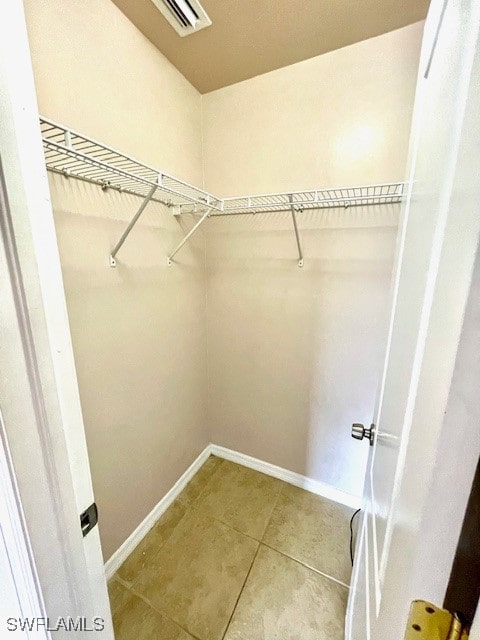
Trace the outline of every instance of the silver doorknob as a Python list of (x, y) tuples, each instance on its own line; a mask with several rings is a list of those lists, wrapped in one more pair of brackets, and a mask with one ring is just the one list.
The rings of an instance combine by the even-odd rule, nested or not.
[(374, 442), (375, 425), (373, 424), (370, 425), (370, 428), (365, 428), (363, 424), (358, 423), (354, 423), (352, 426), (351, 434), (353, 438), (360, 440), (367, 438), (372, 446)]

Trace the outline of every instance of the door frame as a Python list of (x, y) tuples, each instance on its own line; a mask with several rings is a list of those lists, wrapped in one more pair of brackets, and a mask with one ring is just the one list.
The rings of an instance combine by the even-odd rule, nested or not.
[[(33, 556), (14, 472), (13, 465), (7, 441), (5, 427), (0, 412), (0, 614), (1, 628), (17, 629), (17, 620), (22, 617), (41, 618), (46, 616), (44, 603)], [(49, 640), (52, 634), (42, 626), (33, 634), (26, 630), (16, 630), (16, 637), (22, 636), (27, 639), (33, 637), (39, 640)], [(13, 622), (9, 623), (8, 618), (14, 618)]]
[[(114, 640), (98, 526), (83, 538), (78, 515), (94, 501), (59, 255), (40, 132), (38, 111), (23, 4), (21, 0), (11, 0), (0, 5), (0, 174), (2, 181), (0, 216), (0, 267), (4, 277), (1, 284), (0, 350), (3, 370), (0, 379), (0, 404), (4, 427), (3, 448), (14, 474), (10, 479), (18, 492), (19, 506), (23, 512), (25, 527), (16, 529), (17, 540), (31, 550), (31, 585), (37, 580), (39, 601), (50, 618), (68, 617), (103, 618), (105, 627), (94, 636)], [(71, 638), (71, 633), (60, 631), (54, 635), (59, 638)], [(91, 637), (91, 633), (79, 631), (76, 637)]]

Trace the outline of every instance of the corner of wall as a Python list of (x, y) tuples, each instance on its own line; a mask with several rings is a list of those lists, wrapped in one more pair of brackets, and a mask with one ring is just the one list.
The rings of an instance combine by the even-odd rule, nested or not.
[[(207, 438), (207, 442), (211, 441), (210, 423), (209, 419), (210, 411), (210, 380), (209, 357), (209, 343), (208, 320), (208, 261), (207, 263), (208, 224), (204, 228), (203, 238), (204, 240), (204, 282), (205, 286), (204, 301), (204, 318), (205, 340), (205, 388), (206, 410), (206, 415), (205, 434)], [(200, 133), (201, 139), (202, 188), (205, 190), (205, 150), (204, 127), (204, 96), (200, 93), (200, 125), (201, 129)]]
[(201, 163), (202, 185), (202, 189), (205, 190), (205, 157), (204, 134), (204, 109), (203, 94), (200, 94), (200, 125), (201, 129), (200, 133), (201, 137)]

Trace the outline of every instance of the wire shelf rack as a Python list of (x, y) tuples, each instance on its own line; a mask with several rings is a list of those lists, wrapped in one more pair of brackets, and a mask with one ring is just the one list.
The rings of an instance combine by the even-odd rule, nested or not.
[(177, 206), (182, 207), (186, 205), (206, 207), (213, 210), (221, 210), (222, 200), (198, 188), (138, 161), (133, 158), (50, 120), (42, 117), (40, 124), (47, 170), (99, 185), (104, 189), (114, 189), (146, 198), (153, 187), (157, 186), (151, 199), (161, 202), (168, 206)]
[(401, 203), (405, 193), (405, 183), (399, 182), (354, 187), (322, 189), (224, 198), (218, 198), (207, 192), (138, 161), (112, 148), (41, 116), (40, 124), (47, 170), (99, 185), (104, 189), (112, 189), (141, 196), (142, 203), (109, 255), (109, 265), (115, 267), (117, 254), (150, 201), (157, 201), (174, 208), (174, 214), (202, 214), (200, 219), (167, 258), (167, 263), (171, 265), (176, 254), (209, 217), (287, 211), (291, 214), (299, 256), (298, 266), (302, 267), (304, 262), (296, 215), (307, 210)]
[(211, 215), (234, 215), (281, 211), (293, 211), (300, 212), (311, 209), (317, 209), (388, 204), (400, 203), (404, 195), (405, 183), (399, 182), (382, 184), (343, 188), (335, 188), (305, 191), (267, 194), (226, 198), (223, 201), (223, 210)]

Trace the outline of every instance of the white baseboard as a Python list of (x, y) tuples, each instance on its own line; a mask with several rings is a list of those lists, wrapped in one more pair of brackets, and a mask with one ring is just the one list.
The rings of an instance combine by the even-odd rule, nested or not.
[(255, 470), (311, 492), (343, 505), (356, 509), (361, 507), (362, 498), (347, 493), (321, 482), (236, 451), (217, 445), (209, 444), (201, 453), (174, 485), (118, 549), (114, 553), (105, 564), (105, 571), (107, 580), (111, 578), (130, 554), (141, 541), (183, 490), (187, 484), (211, 455), (219, 457)]
[(272, 464), (218, 445), (210, 444), (210, 453), (217, 456), (271, 476), (325, 498), (352, 508), (357, 509), (361, 507), (362, 502), (362, 498), (342, 491), (327, 484), (277, 466)]
[(206, 461), (211, 454), (211, 445), (208, 445), (199, 455), (177, 481), (174, 485), (123, 543), (105, 563), (105, 570), (107, 581), (111, 578), (130, 554), (156, 523), (170, 505), (172, 504), (188, 483)]

